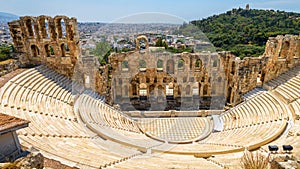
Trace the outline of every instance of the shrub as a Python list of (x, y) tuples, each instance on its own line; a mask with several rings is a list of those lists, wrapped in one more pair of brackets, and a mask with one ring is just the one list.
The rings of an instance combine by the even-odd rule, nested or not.
[(258, 152), (254, 153), (247, 151), (245, 151), (244, 154), (241, 159), (241, 165), (243, 169), (266, 169), (270, 168), (269, 165), (269, 156), (267, 156), (267, 157), (263, 155)]

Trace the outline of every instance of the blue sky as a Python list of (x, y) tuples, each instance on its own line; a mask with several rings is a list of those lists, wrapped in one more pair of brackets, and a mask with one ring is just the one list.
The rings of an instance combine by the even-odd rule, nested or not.
[(48, 15), (52, 16), (59, 15), (64, 15), (76, 17), (80, 21), (91, 21), (110, 22), (122, 17), (138, 13), (149, 12), (158, 12), (165, 13), (177, 16), (187, 21), (204, 18), (216, 14), (222, 13), (231, 9), (240, 7), (244, 8), (247, 3), (250, 3), (250, 8), (261, 9), (271, 9), (298, 12), (300, 13), (300, 0), (239, 0), (178, 0), (122, 0), (0, 0), (0, 11), (16, 14), (21, 16), (26, 15), (30, 15), (34, 16), (41, 15)]

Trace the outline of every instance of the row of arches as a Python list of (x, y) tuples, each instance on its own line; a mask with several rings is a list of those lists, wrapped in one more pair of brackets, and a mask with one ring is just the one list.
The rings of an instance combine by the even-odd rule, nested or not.
[[(55, 50), (53, 46), (48, 44), (45, 44), (43, 49), (44, 49), (45, 56), (48, 57), (54, 56), (59, 55), (55, 53)], [(60, 51), (61, 57), (64, 57), (69, 56), (69, 48), (67, 44), (63, 43), (60, 46)], [(41, 55), (39, 47), (33, 44), (33, 45), (30, 46), (31, 54), (34, 57), (40, 56)]]
[[(166, 65), (166, 72), (172, 74), (174, 73), (175, 65), (175, 64), (174, 60), (170, 59), (168, 59)], [(185, 68), (185, 61), (183, 59), (179, 59), (177, 63), (177, 69), (180, 70), (184, 70)], [(196, 70), (201, 70), (201, 69), (203, 65), (201, 59), (197, 59), (195, 62), (194, 66)], [(156, 63), (156, 67), (158, 70), (162, 70), (164, 69), (164, 65), (163, 60), (159, 59), (158, 59)], [(139, 68), (141, 71), (146, 69), (147, 68), (147, 64), (145, 60), (140, 60), (139, 63)], [(122, 62), (122, 66), (121, 66), (123, 71), (128, 71), (129, 69), (129, 64), (127, 60), (123, 60)], [(214, 63), (215, 65), (215, 60)], [(217, 64), (217, 61), (216, 62)]]
[(27, 34), (29, 38), (41, 38), (55, 40), (56, 38), (63, 39), (67, 38), (68, 37), (71, 41), (74, 38), (72, 33), (67, 32), (71, 31), (73, 26), (68, 24), (69, 21), (68, 21), (67, 17), (57, 17), (53, 19), (54, 18), (43, 16), (39, 16), (36, 20), (31, 17), (28, 17), (24, 18), (24, 23), (26, 31)]
[[(173, 96), (176, 94), (177, 98), (179, 96), (185, 96), (183, 97), (190, 96), (201, 96), (199, 95), (208, 96), (216, 93), (216, 86), (211, 86), (208, 84), (204, 84), (202, 88), (201, 83), (196, 83), (193, 85), (187, 85), (183, 87), (181, 84), (177, 86), (176, 86), (172, 83), (166, 84), (164, 85), (160, 84), (158, 85), (154, 84), (148, 85), (144, 83), (138, 84), (133, 83), (130, 85), (132, 93), (128, 93), (128, 86), (126, 85), (122, 86), (123, 91), (124, 90), (122, 95), (125, 96), (148, 96), (152, 95), (161, 96), (163, 95), (168, 96)], [(155, 90), (157, 90), (157, 93), (154, 93)]]

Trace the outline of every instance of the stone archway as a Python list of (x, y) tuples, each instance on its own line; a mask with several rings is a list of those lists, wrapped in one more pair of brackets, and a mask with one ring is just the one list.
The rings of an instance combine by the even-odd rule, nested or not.
[(137, 52), (139, 50), (148, 49), (149, 47), (148, 38), (146, 36), (142, 35), (140, 36), (138, 36), (135, 41), (136, 43), (136, 48)]
[[(175, 101), (174, 96), (176, 96), (177, 95), (175, 91), (175, 86), (177, 86), (176, 81), (171, 75), (163, 71), (157, 71), (155, 67), (150, 69), (146, 69), (146, 71), (140, 72), (133, 77), (130, 82), (130, 86), (136, 86), (137, 88), (136, 93), (131, 93), (134, 92), (133, 90), (129, 91), (129, 96), (133, 96), (129, 99), (131, 100), (131, 105), (137, 109), (138, 110), (165, 110), (168, 106), (168, 102), (169, 104), (170, 100)], [(150, 80), (145, 80), (148, 79)], [(153, 80), (156, 79), (158, 80)]]

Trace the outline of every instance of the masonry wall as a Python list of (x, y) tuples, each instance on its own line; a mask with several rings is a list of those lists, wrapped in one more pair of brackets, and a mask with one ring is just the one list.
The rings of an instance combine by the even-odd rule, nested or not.
[(264, 57), (268, 58), (266, 65), (262, 70), (263, 77), (262, 81), (265, 82), (277, 77), (282, 73), (299, 64), (300, 62), (300, 36), (298, 35), (284, 35), (286, 36), (279, 35), (281, 36), (274, 37), (270, 37), (266, 44), (265, 52), (263, 56)]
[[(261, 86), (266, 82), (277, 77), (282, 73), (299, 64), (300, 60), (300, 39), (299, 35), (290, 35), (270, 37), (266, 44), (266, 48), (264, 53), (261, 57), (240, 59), (229, 52), (209, 53), (183, 53), (179, 54), (157, 53), (147, 50), (141, 53), (138, 45), (136, 51), (118, 54), (114, 53), (109, 57), (109, 64), (103, 67), (99, 67), (95, 60), (87, 54), (81, 55), (79, 44), (79, 36), (77, 22), (76, 18), (71, 18), (64, 16), (55, 16), (54, 18), (47, 16), (42, 16), (34, 17), (26, 16), (9, 23), (10, 30), (21, 66), (26, 66), (43, 64), (70, 78), (75, 80), (96, 91), (101, 94), (106, 96), (108, 102), (112, 104), (117, 103), (130, 103), (141, 96), (139, 92), (142, 89), (146, 96), (150, 98), (157, 103), (165, 101), (167, 94), (166, 86), (173, 91), (172, 95), (175, 101), (182, 103), (187, 107), (191, 105), (201, 106), (202, 103), (204, 109), (209, 104), (217, 103), (210, 99), (223, 96), (225, 100), (217, 99), (225, 105), (234, 106), (243, 100), (241, 96), (257, 86)], [(140, 67), (140, 60), (146, 62), (145, 67)], [(144, 35), (136, 40), (147, 39)], [(149, 48), (147, 43), (144, 48)], [(127, 66), (124, 67), (124, 61)], [(157, 96), (162, 96), (161, 99)]]
[[(166, 86), (170, 83), (174, 83), (173, 92), (174, 98), (180, 98), (182, 103), (187, 103), (188, 106), (193, 105), (200, 105), (193, 100), (197, 99), (196, 95), (200, 97), (225, 96), (224, 106), (234, 106), (242, 101), (242, 95), (248, 92), (258, 86), (260, 87), (266, 82), (278, 76), (282, 73), (299, 64), (300, 49), (299, 36), (285, 35), (287, 36), (278, 36), (274, 38), (271, 37), (267, 43), (265, 53), (260, 57), (247, 57), (242, 60), (229, 52), (209, 53), (186, 53), (178, 54), (145, 52), (141, 54), (137, 51), (118, 54), (112, 54), (109, 61), (112, 65), (113, 71), (111, 93), (111, 99), (116, 103), (121, 104), (127, 102), (129, 103), (132, 98), (139, 96), (139, 92), (144, 86), (148, 98), (150, 95), (159, 96), (159, 90), (163, 91), (162, 95), (166, 96)], [(141, 71), (139, 63), (143, 59), (147, 65), (144, 70)], [(163, 67), (157, 68), (158, 60), (161, 60)], [(182, 68), (178, 67), (180, 60), (185, 64)], [(197, 60), (201, 62), (201, 66), (196, 67)], [(122, 64), (124, 62), (129, 65), (125, 69)], [(169, 70), (171, 67), (172, 71)]]
[(43, 64), (69, 77), (73, 76), (73, 69), (75, 65), (80, 53), (79, 40), (78, 27), (76, 18), (71, 18), (64, 16), (55, 16), (54, 18), (47, 16), (41, 16), (35, 17), (25, 16), (20, 18), (20, 20), (13, 21), (8, 23), (10, 28), (11, 35), (21, 62), (22, 66), (34, 65)]
[[(217, 53), (204, 52), (202, 53), (185, 53), (177, 54), (152, 52), (149, 50), (145, 50), (142, 54), (138, 51), (116, 54), (118, 53), (112, 54), (109, 58), (109, 62), (112, 63), (112, 85), (111, 89), (112, 99), (115, 104), (134, 104), (134, 101), (140, 103), (141, 91), (146, 93), (144, 96), (148, 97), (149, 104), (159, 105), (167, 102), (166, 97), (170, 96), (169, 102), (173, 99), (173, 101), (179, 103), (181, 108), (185, 108), (185, 109), (199, 106), (206, 109), (220, 108), (219, 103), (224, 105), (225, 85), (225, 78), (220, 59)], [(141, 62), (145, 63), (145, 67), (141, 67)], [(168, 93), (172, 89), (172, 94)], [(123, 66), (125, 62), (127, 66)]]
[(257, 86), (263, 86), (264, 83), (277, 77), (284, 72), (289, 70), (290, 68), (294, 67), (300, 63), (300, 36), (296, 35), (286, 35), (284, 36), (280, 35), (276, 37), (270, 37), (266, 44), (265, 52), (262, 56), (258, 57), (247, 57), (242, 60), (235, 56), (229, 52), (223, 52), (219, 53), (222, 59), (222, 63), (225, 70), (226, 81), (227, 85), (226, 100), (229, 105), (233, 106), (237, 104), (242, 101), (241, 96), (249, 91), (253, 89)]

